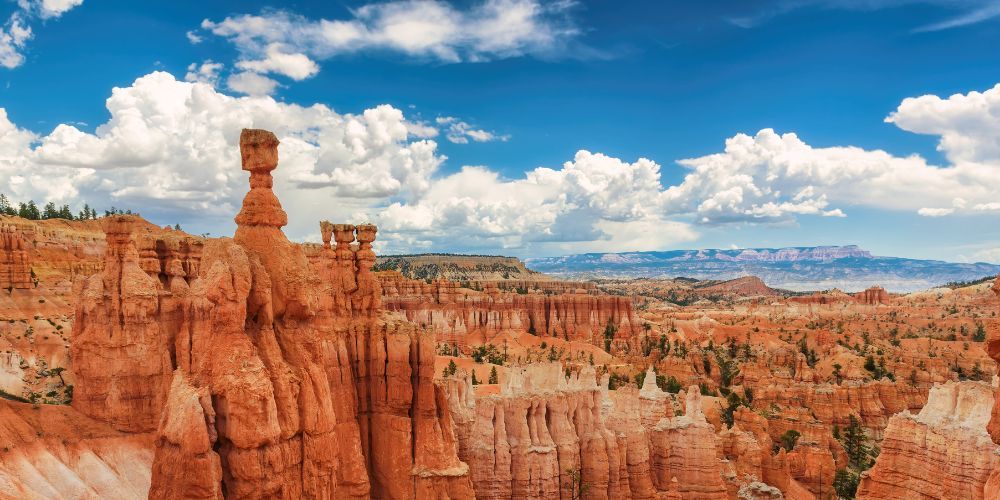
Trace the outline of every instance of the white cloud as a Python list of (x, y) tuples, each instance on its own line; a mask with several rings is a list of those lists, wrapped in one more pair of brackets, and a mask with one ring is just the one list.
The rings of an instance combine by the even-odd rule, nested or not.
[(254, 72), (241, 72), (230, 75), (227, 80), (227, 86), (232, 90), (244, 94), (254, 96), (262, 96), (272, 94), (278, 85), (278, 82), (272, 79)]
[(296, 239), (315, 235), (315, 220), (375, 221), (384, 229), (379, 238), (395, 251), (427, 249), (476, 250), (516, 249), (537, 255), (585, 251), (658, 249), (697, 239), (700, 224), (791, 221), (802, 216), (841, 217), (857, 206), (938, 216), (1000, 212), (1000, 150), (991, 150), (990, 133), (968, 124), (992, 127), (990, 105), (968, 105), (969, 96), (905, 101), (891, 117), (900, 127), (940, 134), (943, 151), (956, 161), (945, 167), (934, 166), (917, 156), (904, 157), (852, 147), (812, 147), (794, 134), (779, 134), (770, 129), (730, 138), (721, 153), (681, 161), (690, 170), (679, 184), (663, 187), (658, 164), (642, 157), (632, 162), (582, 150), (559, 168), (536, 167), (511, 180), (484, 166), (467, 166), (449, 175), (435, 176), (445, 159), (432, 139), (462, 120), (444, 116), (432, 123), (408, 119), (399, 109), (383, 104), (356, 114), (340, 114), (322, 105), (302, 106), (283, 103), (266, 96), (231, 97), (200, 81), (217, 74), (213, 61), (191, 66), (187, 83), (159, 71), (139, 78), (129, 87), (114, 89), (106, 103), (110, 119), (91, 134), (64, 123), (42, 137), (12, 124), (0, 107), (0, 183), (11, 198), (134, 208), (155, 220), (226, 231), (246, 189), (246, 174), (240, 170), (237, 143), (241, 127), (273, 129), (281, 141), (281, 163), (275, 187), (291, 217), (290, 235)]
[(24, 63), (23, 51), (27, 43), (33, 36), (32, 27), (28, 24), (31, 19), (37, 17), (43, 19), (56, 18), (75, 7), (81, 5), (84, 0), (17, 0), (18, 7), (0, 28), (0, 65), (11, 70)]
[(979, 23), (995, 18), (1000, 15), (1000, 4), (991, 1), (980, 7), (963, 13), (953, 18), (918, 28), (914, 32), (930, 32), (956, 28)]
[(975, 252), (970, 260), (974, 262), (981, 262), (1000, 263), (1000, 247), (993, 248), (988, 248)]
[(940, 217), (952, 214), (955, 210), (952, 208), (921, 208), (917, 211), (919, 215), (929, 217)]
[(26, 43), (33, 35), (31, 28), (25, 25), (21, 17), (18, 13), (14, 13), (0, 30), (0, 65), (10, 69), (16, 68), (22, 64), (24, 60), (24, 56), (21, 52), (24, 48)]
[(728, 18), (729, 22), (739, 27), (747, 29), (753, 28), (774, 18), (804, 8), (816, 8), (868, 12), (917, 5), (931, 5), (952, 13), (952, 17), (924, 26), (913, 29), (914, 33), (937, 31), (976, 24), (1000, 16), (1000, 7), (995, 0), (794, 0), (772, 0), (768, 1), (749, 2), (736, 8), (739, 12)]
[(318, 73), (319, 67), (306, 55), (299, 53), (287, 53), (279, 43), (273, 43), (268, 46), (262, 59), (256, 60), (244, 60), (237, 62), (236, 66), (241, 69), (258, 73), (275, 73), (290, 77), (294, 80), (302, 80)]
[(503, 180), (498, 174), (483, 167), (465, 167), (459, 172), (434, 181), (427, 192), (418, 199), (394, 203), (374, 216), (389, 238), (409, 247), (450, 245), (467, 249), (528, 248), (537, 253), (631, 248), (653, 249), (695, 239), (697, 233), (686, 223), (666, 219), (658, 210), (658, 199), (661, 193), (659, 165), (644, 158), (630, 164), (604, 155), (581, 151), (557, 170), (542, 167), (526, 172), (523, 179)]
[(186, 37), (191, 44), (199, 44), (203, 41), (203, 37), (199, 35), (193, 30), (186, 31)]
[[(262, 74), (282, 74), (298, 81), (313, 76), (319, 71), (316, 61), (344, 54), (366, 51), (396, 52), (414, 58), (446, 63), (473, 62), (524, 56), (553, 57), (563, 53), (580, 32), (568, 16), (576, 2), (569, 0), (546, 2), (535, 0), (485, 0), (462, 10), (446, 2), (434, 0), (401, 0), (366, 5), (352, 10), (348, 19), (311, 19), (284, 11), (266, 11), (259, 15), (244, 14), (228, 17), (220, 21), (204, 20), (200, 29), (233, 42), (241, 56), (235, 67)], [(201, 42), (202, 35), (189, 31), (188, 38), (194, 43)]]
[(247, 188), (246, 173), (239, 168), (238, 139), (242, 127), (258, 127), (273, 130), (280, 139), (281, 168), (276, 173), (276, 189), (291, 216), (290, 234), (300, 238), (315, 232), (316, 221), (326, 218), (348, 221), (351, 213), (365, 210), (392, 196), (418, 196), (442, 160), (433, 141), (411, 141), (401, 111), (383, 105), (356, 115), (337, 113), (321, 104), (305, 107), (277, 102), (269, 97), (229, 97), (206, 84), (182, 82), (165, 73), (157, 72), (139, 78), (129, 87), (115, 89), (106, 104), (111, 118), (92, 134), (63, 123), (46, 136), (37, 136), (11, 123), (0, 107), (0, 180), (6, 194), (18, 202), (33, 199), (81, 205), (84, 200), (101, 209), (113, 205), (135, 209), (159, 223), (183, 222), (186, 227), (227, 228)]
[(458, 144), (468, 144), (470, 139), (475, 142), (483, 142), (500, 141), (505, 142), (509, 140), (509, 135), (499, 135), (494, 132), (478, 129), (466, 122), (453, 117), (447, 116), (436, 118), (435, 122), (445, 128), (445, 136), (450, 142)]
[(59, 17), (66, 12), (82, 4), (84, 0), (35, 0), (34, 2), (30, 2), (36, 5), (41, 17), (46, 18), (52, 18)]
[(1000, 162), (1000, 84), (984, 92), (970, 92), (966, 94), (956, 94), (945, 99), (932, 95), (928, 95), (905, 99), (895, 111), (885, 120), (905, 130), (916, 133), (941, 136), (938, 147), (952, 162)]
[[(869, 151), (854, 147), (813, 148), (793, 133), (779, 134), (770, 129), (762, 130), (754, 136), (739, 134), (727, 140), (724, 152), (679, 162), (692, 170), (679, 185), (670, 187), (664, 194), (665, 209), (672, 213), (691, 213), (702, 223), (787, 220), (797, 215), (808, 214), (844, 216), (843, 207), (830, 208), (831, 204), (864, 206), (894, 210), (915, 211), (926, 216), (940, 216), (959, 212), (969, 204), (987, 203), (997, 198), (1000, 179), (1000, 156), (984, 152), (982, 147), (974, 148), (977, 156), (968, 148), (956, 148), (957, 144), (969, 145), (973, 140), (953, 130), (955, 121), (947, 119), (947, 110), (941, 108), (940, 113), (926, 113), (924, 118), (937, 120), (945, 149), (957, 159), (974, 158), (985, 160), (982, 164), (962, 161), (946, 167), (932, 166), (919, 156), (897, 157), (883, 151)], [(915, 125), (908, 110), (913, 107), (907, 99), (890, 118), (899, 126), (906, 117), (906, 124)], [(989, 132), (975, 131), (985, 137)], [(975, 118), (980, 124), (987, 118)]]
[(211, 60), (207, 60), (200, 64), (195, 63), (189, 64), (184, 80), (190, 82), (199, 82), (206, 83), (213, 86), (217, 86), (219, 79), (219, 74), (223, 67), (222, 63), (216, 63)]

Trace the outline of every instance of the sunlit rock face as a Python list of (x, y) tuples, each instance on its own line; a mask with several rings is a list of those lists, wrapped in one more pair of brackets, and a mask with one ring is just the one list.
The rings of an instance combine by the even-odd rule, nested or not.
[(2, 224), (0, 228), (0, 289), (8, 290), (19, 289), (28, 289), (34, 287), (31, 275), (31, 262), (26, 241), (21, 232), (14, 225)]
[(271, 172), (277, 167), (277, 140), (269, 131), (244, 130), (240, 142), (244, 170), (250, 171), (250, 190), (236, 219), (238, 228), (234, 237), (201, 241), (135, 238), (134, 220), (127, 216), (108, 217), (104, 228), (108, 241), (103, 271), (88, 280), (77, 308), (74, 358), (78, 360), (76, 410), (127, 432), (156, 432), (149, 498), (260, 498), (472, 498), (468, 467), (458, 459), (457, 442), (441, 389), (433, 384), (434, 335), (407, 322), (381, 319), (381, 288), (371, 270), (376, 227), (322, 224), (326, 243), (322, 254), (310, 261), (299, 245), (290, 242), (281, 230), (288, 220), (272, 190)]
[(993, 471), (1000, 463), (1000, 447), (991, 441), (986, 429), (993, 403), (993, 389), (987, 384), (980, 382), (953, 382), (933, 387), (926, 406), (916, 415), (905, 412), (891, 418), (882, 443), (882, 450), (874, 466), (863, 479), (858, 492), (858, 498), (904, 498), (917, 491), (926, 498), (984, 498), (986, 482)]

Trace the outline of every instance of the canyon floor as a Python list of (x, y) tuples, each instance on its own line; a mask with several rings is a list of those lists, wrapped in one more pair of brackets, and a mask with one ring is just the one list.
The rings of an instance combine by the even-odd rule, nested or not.
[(876, 287), (852, 295), (835, 290), (802, 293), (772, 288), (753, 276), (734, 280), (642, 279), (555, 280), (510, 257), (431, 255), (375, 257), (375, 226), (320, 223), (323, 244), (293, 244), (281, 231), (288, 218), (271, 189), (271, 171), (277, 167), (277, 141), (268, 132), (245, 130), (240, 143), (250, 183), (233, 238), (201, 238), (123, 214), (85, 221), (0, 219), (0, 498), (217, 498), (552, 499), (1000, 498), (1000, 416), (996, 360), (1000, 359), (1000, 279), (896, 295)]

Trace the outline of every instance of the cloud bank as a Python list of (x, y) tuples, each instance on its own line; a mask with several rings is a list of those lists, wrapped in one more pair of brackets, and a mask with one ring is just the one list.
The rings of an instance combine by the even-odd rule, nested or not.
[(219, 76), (210, 63), (191, 67), (183, 82), (164, 72), (151, 73), (122, 88), (115, 88), (106, 103), (110, 119), (91, 134), (65, 123), (43, 136), (13, 124), (0, 107), (0, 179), (13, 201), (38, 200), (131, 208), (162, 224), (178, 222), (188, 228), (227, 233), (246, 188), (246, 174), (239, 168), (238, 135), (243, 127), (271, 128), (280, 138), (281, 166), (276, 174), (276, 189), (291, 217), (290, 236), (300, 239), (316, 238), (316, 220), (373, 221), (386, 230), (379, 236), (385, 249), (396, 251), (457, 250), (505, 250), (539, 255), (581, 251), (654, 250), (696, 240), (703, 227), (724, 224), (790, 223), (804, 217), (845, 217), (857, 206), (938, 217), (1000, 213), (1000, 87), (948, 97), (924, 96), (904, 100), (885, 120), (910, 132), (936, 135), (948, 165), (933, 165), (917, 155), (903, 157), (849, 146), (815, 148), (793, 133), (779, 133), (771, 129), (730, 137), (720, 152), (677, 162), (687, 173), (679, 184), (663, 185), (660, 164), (648, 158), (622, 159), (582, 149), (558, 167), (528, 167), (523, 175), (509, 180), (487, 166), (467, 166), (444, 176), (439, 170), (447, 158), (438, 151), (437, 132), (474, 141), (482, 130), (469, 126), (451, 128), (462, 120), (442, 116), (433, 124), (409, 120), (402, 111), (386, 104), (355, 113), (341, 113), (320, 104), (305, 106), (280, 102), (266, 96), (230, 97), (208, 83)]
[(37, 18), (43, 20), (57, 18), (72, 9), (82, 4), (84, 0), (18, 0), (17, 8), (0, 28), (0, 65), (8, 69), (15, 69), (24, 63), (24, 54), (27, 44), (34, 36), (32, 25)]
[(236, 71), (227, 79), (231, 90), (252, 95), (270, 93), (278, 84), (263, 84), (261, 79), (279, 76), (298, 81), (314, 76), (321, 69), (316, 62), (341, 55), (365, 52), (380, 52), (398, 54), (413, 60), (440, 63), (477, 62), (525, 56), (548, 58), (559, 56), (580, 33), (569, 16), (576, 3), (569, 0), (542, 2), (538, 0), (487, 0), (462, 8), (438, 0), (402, 0), (367, 5), (349, 11), (349, 17), (342, 19), (313, 19), (281, 10), (266, 11), (257, 15), (244, 14), (228, 17), (219, 21), (203, 20), (200, 32), (188, 32), (187, 37), (193, 43), (201, 43), (208, 34), (223, 38), (233, 44), (241, 56), (235, 63)]

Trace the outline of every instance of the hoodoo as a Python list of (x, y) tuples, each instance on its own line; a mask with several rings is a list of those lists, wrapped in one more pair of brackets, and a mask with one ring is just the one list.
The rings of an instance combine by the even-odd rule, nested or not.
[(104, 270), (87, 281), (77, 309), (73, 355), (77, 362), (75, 409), (124, 431), (156, 433), (150, 498), (299, 498), (472, 498), (468, 467), (458, 459), (457, 442), (441, 390), (434, 385), (434, 334), (397, 319), (384, 319), (380, 307), (381, 289), (371, 271), (376, 227), (323, 223), (324, 252), (310, 262), (300, 246), (289, 241), (281, 230), (288, 219), (272, 189), (271, 173), (278, 165), (278, 140), (267, 130), (243, 130), (240, 141), (243, 169), (250, 172), (250, 190), (238, 215), (235, 237), (193, 242), (136, 234), (132, 216), (114, 216), (104, 219), (107, 247)]
[(31, 268), (30, 258), (25, 241), (20, 232), (14, 225), (0, 225), (0, 289), (27, 289), (32, 287)]

